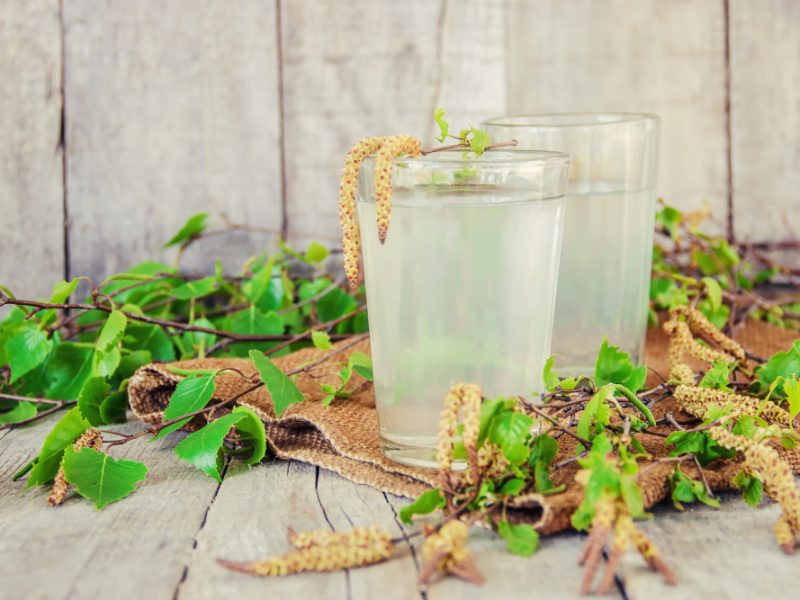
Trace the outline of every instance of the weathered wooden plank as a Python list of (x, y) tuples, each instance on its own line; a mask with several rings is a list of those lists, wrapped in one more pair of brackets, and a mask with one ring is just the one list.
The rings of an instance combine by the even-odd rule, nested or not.
[(61, 31), (58, 0), (36, 2), (0, 2), (0, 171), (0, 280), (22, 297), (47, 296), (55, 281), (64, 278), (64, 228), (61, 120), (62, 97), (61, 88)]
[(461, 126), (461, 119), (476, 125), (480, 116), (502, 111), (505, 97), (504, 41), (504, 1), (434, 2), (418, 0), (403, 2), (360, 0), (344, 3), (333, 0), (295, 0), (281, 4), (284, 107), (288, 220), (291, 239), (304, 240), (312, 237), (339, 240), (337, 208), (338, 181), (345, 153), (354, 142), (364, 136), (406, 133), (431, 138), (433, 108), (443, 105), (454, 120), (454, 127)]
[(316, 468), (301, 463), (280, 461), (260, 465), (250, 470), (240, 465), (231, 467), (197, 538), (197, 544), (187, 564), (185, 578), (177, 590), (177, 598), (219, 598), (228, 595), (232, 589), (241, 597), (261, 597), (268, 593), (275, 598), (345, 598), (347, 594), (347, 574), (341, 573), (299, 575), (294, 577), (263, 579), (227, 570), (216, 563), (216, 557), (237, 561), (252, 561), (283, 553), (291, 548), (286, 538), (287, 527), (292, 526), (298, 529), (325, 529), (329, 526), (316, 494)]
[[(574, 532), (542, 538), (539, 549), (533, 557), (525, 558), (508, 553), (502, 540), (492, 532), (473, 528), (469, 545), (474, 554), (478, 567), (486, 579), (486, 584), (478, 587), (453, 578), (442, 579), (431, 584), (427, 595), (430, 600), (445, 600), (451, 598), (475, 599), (486, 598), (518, 598), (529, 597), (534, 590), (537, 597), (548, 598), (580, 598), (579, 591), (582, 572), (576, 563), (585, 537)], [(409, 501), (390, 496), (390, 500), (397, 510)], [(610, 597), (619, 596), (616, 590)]]
[[(74, 497), (57, 509), (46, 505), (47, 489), (24, 491), (24, 481), (10, 482), (9, 476), (36, 453), (55, 421), (52, 417), (37, 426), (13, 430), (0, 439), (0, 579), (3, 583), (3, 596), (11, 598), (86, 598), (107, 596), (110, 589), (117, 598), (171, 598), (181, 578), (197, 532), (217, 488), (217, 483), (177, 458), (172, 451), (174, 439), (149, 443), (141, 439), (112, 450), (112, 456), (142, 460), (150, 469), (147, 480), (129, 497), (98, 512), (88, 501)], [(129, 433), (143, 426), (136, 422), (118, 428)]]
[(663, 584), (660, 577), (647, 569), (640, 557), (630, 552), (624, 560), (621, 571), (628, 599), (666, 600), (704, 598), (745, 598), (756, 592), (764, 598), (787, 599), (797, 597), (797, 574), (800, 567), (800, 556), (787, 556), (779, 550), (773, 536), (772, 529), (781, 511), (774, 503), (754, 510), (731, 494), (725, 496), (720, 509), (689, 506), (683, 514), (664, 506), (655, 511), (656, 519), (639, 523), (660, 549), (665, 559), (674, 569), (679, 579), (679, 586), (671, 587)]
[[(225, 213), (236, 222), (279, 230), (282, 222), (276, 16), (275, 2), (244, 0), (233, 5), (225, 0), (162, 2), (147, 0), (133, 4), (119, 1), (97, 4), (65, 0), (64, 5), (65, 37), (65, 94), (67, 110), (67, 182), (70, 216), (72, 272), (97, 276), (119, 270), (145, 258), (173, 256), (158, 250), (188, 217), (196, 212)], [(227, 267), (238, 267), (247, 256), (264, 248), (269, 235), (239, 233), (211, 239), (187, 254), (185, 264), (192, 269), (213, 270), (212, 257), (221, 257)]]
[(508, 53), (509, 85), (508, 100), (510, 112), (624, 111), (657, 113), (662, 119), (658, 191), (670, 203), (682, 208), (698, 208), (706, 198), (721, 227), (725, 224), (728, 186), (725, 104), (726, 100), (723, 2), (636, 0), (577, 1), (566, 3), (554, 0), (535, 2), (512, 0), (509, 8)]
[(756, 3), (738, 0), (730, 0), (730, 27), (731, 122), (734, 208), (734, 226), (737, 237), (757, 241), (796, 238), (800, 236), (800, 228), (796, 222), (800, 202), (800, 98), (800, 4), (794, 0), (771, 0)]

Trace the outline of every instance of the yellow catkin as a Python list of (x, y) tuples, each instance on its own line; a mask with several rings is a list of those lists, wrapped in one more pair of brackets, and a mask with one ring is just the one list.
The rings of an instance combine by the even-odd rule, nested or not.
[(694, 308), (687, 306), (674, 308), (674, 313), (684, 315), (691, 330), (691, 331), (712, 341), (728, 354), (741, 363), (745, 362), (747, 358), (744, 348), (737, 342), (725, 334), (710, 322), (702, 312)]
[[(60, 505), (65, 501), (69, 486), (66, 480), (63, 466), (60, 466), (55, 478), (53, 487), (48, 498), (48, 504), (52, 506), (56, 506)], [(73, 445), (74, 449), (77, 450), (88, 447), (98, 450), (102, 449), (103, 442), (100, 431), (94, 429), (88, 429), (82, 434)]]
[(425, 541), (422, 548), (422, 554), (425, 561), (437, 560), (436, 568), (441, 571), (447, 571), (470, 556), (465, 547), (469, 533), (469, 526), (459, 520), (453, 520), (444, 524), (439, 531), (428, 536)]
[(389, 534), (372, 527), (356, 528), (340, 533), (323, 531), (294, 534), (292, 542), (297, 548), (285, 555), (249, 563), (238, 563), (222, 560), (218, 562), (231, 569), (261, 576), (282, 576), (304, 572), (327, 572), (363, 566), (380, 562), (389, 558), (393, 551), (393, 545)]
[(671, 368), (680, 363), (683, 354), (687, 353), (710, 364), (717, 362), (732, 362), (737, 359), (726, 352), (718, 350), (702, 344), (694, 338), (688, 324), (675, 318), (664, 323), (664, 330), (671, 336), (669, 356)]
[(766, 493), (781, 506), (783, 514), (775, 530), (776, 536), (781, 547), (788, 551), (787, 544), (791, 541), (791, 550), (794, 549), (796, 536), (800, 533), (800, 490), (797, 485), (790, 465), (781, 459), (777, 451), (765, 443), (732, 433), (723, 427), (717, 426), (708, 430), (711, 437), (724, 447), (743, 453), (745, 470), (763, 480)]
[(377, 152), (375, 162), (375, 191), (378, 239), (383, 244), (387, 236), (391, 212), (392, 180), (392, 171), (394, 160), (397, 156), (405, 155), (413, 157), (420, 155), (421, 141), (411, 135), (397, 135), (388, 137)]
[(739, 413), (753, 416), (760, 416), (769, 422), (789, 426), (791, 421), (789, 413), (784, 409), (774, 403), (757, 398), (714, 389), (682, 384), (677, 386), (674, 392), (675, 397), (684, 411), (698, 418), (703, 418), (709, 408), (713, 407), (722, 408), (730, 403)]
[[(445, 398), (440, 420), (437, 445), (437, 461), (440, 472), (446, 483), (449, 479), (453, 458), (453, 446), (456, 436), (459, 412), (463, 410), (463, 434), (462, 438), (473, 472), (478, 466), (477, 443), (480, 425), (481, 388), (476, 384), (454, 383), (450, 388)], [(478, 473), (472, 473), (472, 480), (476, 479)]]
[(352, 288), (356, 288), (358, 284), (360, 241), (360, 234), (356, 210), (356, 193), (360, 168), (364, 159), (378, 150), (385, 141), (386, 137), (369, 137), (361, 140), (355, 144), (347, 154), (340, 181), (339, 204), (339, 214), (342, 233), (342, 240), (345, 272)]

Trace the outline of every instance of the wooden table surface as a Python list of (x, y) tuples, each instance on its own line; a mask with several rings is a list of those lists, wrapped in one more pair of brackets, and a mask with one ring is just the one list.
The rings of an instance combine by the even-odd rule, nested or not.
[[(316, 599), (403, 599), (425, 597), (416, 587), (418, 558), (408, 544), (400, 544), (401, 557), (379, 565), (345, 572), (264, 579), (229, 571), (215, 563), (217, 556), (240, 561), (254, 560), (287, 551), (286, 529), (345, 529), (355, 525), (377, 524), (399, 537), (408, 532), (396, 515), (407, 500), (352, 483), (327, 470), (300, 463), (269, 459), (251, 469), (234, 462), (220, 484), (180, 460), (171, 452), (179, 435), (152, 443), (140, 439), (114, 450), (114, 456), (142, 460), (150, 467), (147, 479), (133, 495), (100, 511), (74, 495), (60, 508), (46, 505), (47, 489), (24, 490), (24, 482), (12, 482), (9, 477), (37, 452), (53, 421), (9, 431), (0, 431), (0, 598), (81, 598), (214, 599), (222, 597)], [(681, 585), (672, 589), (646, 569), (638, 555), (627, 555), (613, 597), (654, 600), (684, 598), (718, 599), (759, 597), (773, 599), (800, 597), (800, 554), (790, 557), (778, 551), (771, 530), (780, 510), (773, 504), (751, 510), (732, 494), (724, 498), (721, 510), (690, 506), (683, 514), (668, 506), (656, 509), (656, 520), (642, 523), (678, 574)], [(441, 580), (429, 587), (426, 598), (577, 598), (582, 573), (575, 563), (584, 536), (572, 532), (543, 539), (532, 559), (506, 554), (502, 541), (489, 532), (476, 531), (470, 546), (488, 583), (479, 588), (454, 579)], [(128, 423), (126, 431), (138, 431), (142, 424)]]

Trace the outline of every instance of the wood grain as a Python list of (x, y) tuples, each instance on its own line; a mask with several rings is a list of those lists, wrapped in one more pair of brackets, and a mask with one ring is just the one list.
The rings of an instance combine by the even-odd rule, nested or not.
[(434, 107), (444, 106), (452, 117), (454, 128), (471, 123), (475, 125), (484, 113), (502, 111), (505, 93), (504, 48), (504, 2), (462, 2), (415, 0), (399, 3), (388, 0), (358, 0), (347, 3), (311, 0), (296, 0), (282, 3), (283, 76), (288, 222), (291, 239), (301, 242), (313, 238), (338, 241), (340, 237), (337, 210), (338, 181), (344, 156), (353, 143), (364, 136), (407, 133), (432, 139)]
[[(45, 437), (57, 419), (51, 417), (35, 426), (12, 430), (0, 439), (0, 547), (0, 578), (3, 582), (3, 596), (11, 598), (100, 598), (112, 593), (116, 598), (170, 598), (181, 578), (197, 532), (217, 488), (216, 482), (173, 455), (174, 438), (150, 443), (141, 439), (112, 451), (114, 457), (140, 460), (149, 466), (148, 477), (133, 495), (98, 512), (90, 502), (74, 496), (58, 508), (49, 507), (45, 501), (49, 491), (43, 487), (24, 492), (24, 481), (12, 482), (8, 477), (37, 453)], [(120, 432), (140, 430), (143, 424), (134, 422), (120, 427)]]
[(732, 494), (726, 494), (719, 509), (689, 506), (683, 514), (666, 506), (655, 509), (655, 520), (640, 523), (642, 527), (659, 548), (668, 564), (675, 570), (679, 580), (678, 587), (671, 587), (662, 583), (660, 576), (650, 571), (635, 552), (630, 552), (623, 561), (621, 573), (629, 600), (669, 600), (703, 598), (729, 599), (749, 597), (756, 590), (765, 598), (780, 600), (797, 597), (797, 574), (800, 567), (800, 556), (786, 556), (777, 547), (772, 530), (781, 510), (776, 504), (768, 504), (754, 510)]
[(64, 221), (61, 128), (61, 111), (62, 107), (61, 78), (62, 57), (58, 0), (36, 2), (0, 2), (0, 262), (0, 281), (22, 297), (48, 296), (54, 282), (64, 278)]
[(794, 0), (769, 0), (758, 2), (730, 0), (730, 24), (731, 118), (734, 212), (734, 227), (738, 238), (756, 241), (797, 238), (800, 234), (797, 217), (800, 212), (800, 85), (800, 4)]
[[(242, 0), (234, 7), (227, 0), (180, 0), (166, 4), (153, 0), (132, 3), (116, 1), (97, 4), (68, 0), (64, 1), (67, 128), (67, 189), (70, 211), (71, 271), (97, 276), (116, 272), (146, 258), (171, 258), (173, 253), (158, 250), (191, 214), (224, 212), (237, 222), (279, 230), (282, 222), (275, 2)], [(227, 268), (236, 268), (252, 253), (263, 249), (269, 237), (262, 234), (236, 234), (203, 242), (203, 246), (188, 253), (185, 264), (192, 270), (214, 270), (210, 257), (221, 257)]]
[(699, 208), (706, 199), (722, 227), (726, 220), (728, 186), (725, 105), (726, 100), (723, 2), (637, 0), (585, 0), (528, 2), (511, 0), (508, 18), (508, 100), (510, 113), (582, 111), (615, 111), (652, 112), (662, 117), (658, 191), (669, 203), (682, 208)]

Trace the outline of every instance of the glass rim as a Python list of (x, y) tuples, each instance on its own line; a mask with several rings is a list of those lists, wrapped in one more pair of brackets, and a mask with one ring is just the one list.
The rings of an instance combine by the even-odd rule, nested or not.
[[(520, 149), (512, 147), (489, 150), (480, 156), (467, 159), (463, 158), (464, 149), (443, 150), (414, 157), (404, 156), (394, 157), (395, 167), (399, 161), (426, 166), (459, 166), (463, 167), (465, 163), (481, 165), (512, 165), (538, 163), (548, 166), (557, 166), (569, 164), (570, 156), (564, 152), (552, 151)], [(372, 154), (365, 158), (364, 161), (374, 162), (376, 154)]]
[[(556, 112), (554, 113), (527, 113), (508, 115), (486, 119), (481, 122), (481, 127), (488, 126), (514, 128), (549, 129), (588, 128), (611, 126), (642, 121), (649, 121), (660, 122), (659, 116), (651, 113), (621, 112)], [(565, 122), (547, 122), (547, 119), (562, 118), (569, 119)]]

